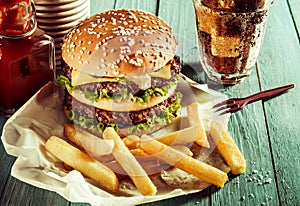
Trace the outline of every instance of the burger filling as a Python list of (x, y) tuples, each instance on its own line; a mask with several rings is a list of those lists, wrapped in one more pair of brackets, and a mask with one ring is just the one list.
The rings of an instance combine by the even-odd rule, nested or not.
[(95, 133), (99, 131), (104, 131), (106, 127), (113, 127), (117, 130), (126, 128), (128, 134), (133, 134), (138, 133), (141, 131), (152, 131), (156, 125), (164, 126), (171, 123), (172, 119), (178, 116), (180, 112), (180, 102), (182, 97), (181, 93), (174, 94), (164, 101), (157, 105), (153, 107), (142, 110), (137, 111), (125, 112), (119, 112), (103, 110), (95, 107), (84, 104), (80, 102), (75, 99), (67, 92), (65, 94), (65, 110), (67, 111), (69, 120), (75, 124), (79, 125), (83, 128)]
[[(169, 89), (177, 84), (181, 67), (180, 66), (180, 61), (178, 57), (174, 57), (174, 59), (170, 60), (165, 67), (158, 72), (150, 73), (150, 79), (151, 83), (147, 89), (143, 89), (133, 78), (121, 78), (93, 77), (89, 75), (80, 73), (78, 77), (80, 81), (74, 79), (74, 74), (77, 75), (72, 69), (66, 65), (64, 67), (64, 75), (59, 76), (57, 80), (66, 86), (65, 99), (64, 98), (65, 111), (67, 112), (69, 120), (83, 128), (95, 133), (104, 131), (106, 127), (114, 127), (117, 132), (120, 129), (127, 129), (127, 134), (136, 134), (142, 131), (153, 131), (157, 126), (161, 127), (171, 123), (172, 119), (178, 116), (180, 112), (180, 102), (182, 97), (182, 93), (170, 94)], [(85, 98), (93, 102), (97, 102), (102, 99), (112, 100), (118, 102), (124, 102), (144, 104), (151, 101), (152, 97), (165, 96), (165, 100), (155, 105), (145, 109), (133, 111), (112, 111), (106, 110), (82, 103), (71, 95), (73, 90), (79, 90), (84, 94)], [(88, 77), (83, 76), (88, 75)]]
[(57, 78), (57, 81), (63, 84), (65, 84), (68, 91), (70, 93), (75, 89), (79, 90), (84, 94), (86, 98), (93, 102), (96, 102), (103, 98), (110, 99), (119, 102), (123, 101), (132, 102), (137, 102), (142, 104), (146, 103), (150, 101), (152, 96), (163, 96), (167, 94), (169, 89), (173, 86), (177, 84), (178, 79), (178, 75), (180, 72), (181, 67), (180, 66), (179, 58), (175, 56), (175, 58), (169, 61), (165, 68), (170, 70), (168, 78), (163, 78), (154, 72), (150, 74), (151, 78), (151, 83), (147, 89), (141, 89), (139, 85), (135, 82), (130, 79), (126, 78), (103, 78), (97, 81), (93, 82), (77, 85), (72, 84), (72, 69), (66, 65), (64, 67), (64, 76), (62, 75)]

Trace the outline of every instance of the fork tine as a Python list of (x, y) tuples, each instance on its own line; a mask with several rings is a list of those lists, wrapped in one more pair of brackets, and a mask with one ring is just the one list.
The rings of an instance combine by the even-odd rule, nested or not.
[(222, 101), (214, 105), (213, 108), (222, 107), (220, 106), (225, 106), (225, 105), (234, 103), (235, 102), (231, 99), (227, 99), (227, 100)]
[(233, 113), (242, 109), (240, 108), (242, 107), (236, 106), (234, 107), (233, 107), (227, 110), (226, 112), (229, 113)]
[(221, 106), (214, 111), (217, 112), (224, 110), (228, 108), (231, 108), (235, 106), (232, 102), (231, 104), (225, 104), (222, 106)]
[(233, 113), (239, 110), (238, 108), (231, 108), (229, 109), (228, 109), (219, 114), (220, 115), (224, 115), (229, 113)]
[(221, 116), (226, 114), (229, 113), (227, 109), (226, 111), (223, 112), (218, 115), (222, 115)]

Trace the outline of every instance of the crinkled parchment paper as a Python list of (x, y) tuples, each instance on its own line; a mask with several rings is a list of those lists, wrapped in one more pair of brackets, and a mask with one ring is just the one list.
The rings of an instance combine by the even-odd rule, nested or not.
[[(70, 171), (65, 171), (62, 163), (49, 157), (44, 149), (44, 145), (47, 139), (52, 135), (56, 135), (63, 138), (63, 124), (67, 121), (63, 112), (63, 88), (54, 83), (50, 82), (37, 93), (19, 110), (6, 122), (1, 138), (4, 146), (8, 154), (17, 157), (11, 171), (11, 175), (20, 180), (34, 186), (55, 192), (72, 202), (84, 202), (99, 206), (106, 205), (133, 205), (160, 200), (191, 193), (197, 192), (209, 186), (208, 184), (180, 170), (175, 170), (170, 174), (175, 174), (175, 176), (168, 174), (161, 174), (165, 181), (159, 176), (153, 178), (153, 182), (158, 188), (158, 194), (154, 196), (142, 196), (130, 182), (121, 182), (121, 190), (116, 194), (110, 194), (104, 190), (92, 180), (84, 177), (76, 170)], [(183, 104), (187, 104), (193, 101), (198, 101), (201, 105), (201, 114), (205, 123), (205, 127), (209, 127), (209, 120), (218, 118), (226, 124), (228, 120), (229, 116), (224, 115), (220, 117), (212, 112), (210, 108), (215, 103), (227, 97), (215, 91), (208, 90), (206, 86), (193, 83), (190, 83), (191, 87), (181, 82), (180, 90), (184, 93)], [(208, 158), (216, 151), (208, 150), (202, 150), (205, 161), (211, 164), (219, 164), (220, 168), (224, 162), (220, 158), (220, 164), (214, 159)], [(183, 107), (183, 116), (186, 116), (186, 111)], [(223, 164), (223, 171), (227, 167)], [(177, 188), (173, 188), (174, 184)]]

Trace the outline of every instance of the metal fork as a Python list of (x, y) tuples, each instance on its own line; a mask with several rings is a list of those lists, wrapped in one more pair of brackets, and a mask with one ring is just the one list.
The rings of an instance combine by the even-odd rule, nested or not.
[(244, 108), (247, 104), (260, 100), (266, 100), (279, 95), (285, 92), (290, 89), (294, 88), (294, 84), (289, 84), (291, 85), (288, 85), (272, 89), (264, 91), (242, 98), (232, 98), (221, 102), (213, 106), (213, 108), (217, 110), (214, 111), (218, 112), (224, 110), (226, 110), (221, 113), (221, 115), (228, 113), (232, 113), (240, 110)]

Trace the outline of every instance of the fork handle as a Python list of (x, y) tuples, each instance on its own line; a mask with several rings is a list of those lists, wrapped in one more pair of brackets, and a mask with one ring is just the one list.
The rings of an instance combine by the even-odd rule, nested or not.
[(248, 97), (249, 103), (252, 102), (259, 100), (266, 100), (281, 94), (285, 92), (290, 89), (294, 88), (294, 84), (289, 84), (291, 85), (288, 85), (272, 89), (257, 93)]

